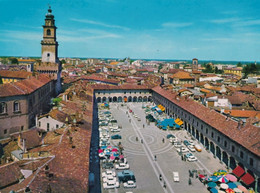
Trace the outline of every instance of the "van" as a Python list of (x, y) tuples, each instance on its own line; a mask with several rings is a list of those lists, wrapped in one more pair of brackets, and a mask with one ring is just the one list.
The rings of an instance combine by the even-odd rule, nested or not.
[(174, 182), (179, 182), (179, 173), (177, 172), (173, 172), (173, 178)]
[(199, 145), (195, 145), (194, 148), (199, 152), (203, 151), (202, 150), (201, 146)]

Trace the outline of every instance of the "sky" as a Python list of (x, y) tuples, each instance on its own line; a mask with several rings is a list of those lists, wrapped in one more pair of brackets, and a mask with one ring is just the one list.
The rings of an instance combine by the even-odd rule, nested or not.
[(202, 60), (245, 61), (260, 61), (260, 0), (0, 0), (0, 56), (30, 56), (41, 57), (42, 26), (50, 3), (57, 27), (57, 40), (59, 44), (59, 57), (107, 58), (123, 58), (128, 57), (138, 59), (163, 59), (190, 60), (195, 57)]

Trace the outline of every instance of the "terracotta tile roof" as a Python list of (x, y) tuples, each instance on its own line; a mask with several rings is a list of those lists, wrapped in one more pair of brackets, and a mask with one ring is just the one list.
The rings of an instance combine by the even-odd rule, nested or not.
[(3, 166), (0, 167), (0, 190), (3, 187), (7, 186), (13, 183), (18, 183), (19, 181), (23, 176), (17, 163), (14, 163), (10, 164)]
[(176, 73), (169, 77), (171, 78), (175, 79), (173, 78), (182, 79), (194, 79), (191, 75), (190, 77), (190, 73), (181, 71), (180, 71)]
[(190, 88), (194, 88), (194, 85), (186, 83), (186, 84), (183, 85), (183, 87)]
[(244, 147), (256, 155), (260, 156), (260, 145), (259, 141), (260, 137), (260, 128), (249, 124), (246, 125), (240, 129), (238, 129), (238, 123), (230, 119), (225, 119), (227, 117), (198, 103), (194, 101), (190, 100), (176, 99), (176, 93), (171, 93), (170, 91), (162, 89), (161, 87), (157, 86), (152, 89), (153, 91), (166, 98), (174, 103), (178, 106), (190, 113), (207, 124), (211, 126), (231, 139)]
[(113, 79), (108, 79), (99, 77), (93, 74), (89, 76), (82, 76), (78, 79), (87, 80), (92, 80), (111, 83), (119, 84), (120, 82), (120, 81)]
[(20, 79), (24, 79), (28, 78), (32, 76), (32, 73), (31, 72), (23, 71), (14, 71), (4, 70), (0, 70), (0, 77), (5, 78), (13, 78)]
[(224, 113), (227, 114), (228, 114), (233, 117), (243, 117), (247, 118), (252, 117), (256, 117), (258, 113), (259, 115), (260, 111), (243, 110), (224, 110)]
[(124, 84), (122, 85), (117, 86), (107, 85), (91, 85), (92, 88), (98, 90), (114, 90), (112, 89), (116, 90), (127, 89), (131, 89), (135, 90), (135, 89), (139, 90), (144, 89), (150, 89), (152, 88), (146, 85), (136, 85), (128, 84), (130, 85)]
[(212, 91), (202, 88), (201, 87), (200, 92), (206, 93), (210, 93)]
[(35, 62), (37, 60), (33, 59), (18, 59), (18, 62)]
[(20, 95), (26, 95), (31, 93), (38, 89), (44, 85), (52, 81), (47, 75), (41, 74), (37, 76), (39, 77), (32, 77), (28, 79), (22, 80), (21, 81), (7, 84), (0, 85), (0, 97), (4, 97)]

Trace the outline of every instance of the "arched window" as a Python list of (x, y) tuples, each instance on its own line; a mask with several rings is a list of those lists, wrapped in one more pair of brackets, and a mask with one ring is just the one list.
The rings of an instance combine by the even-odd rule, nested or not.
[(50, 57), (50, 53), (47, 53), (47, 57)]
[(7, 112), (7, 104), (5, 102), (1, 102), (0, 105), (0, 114), (8, 113)]
[(49, 29), (47, 29), (47, 35), (51, 35), (51, 30)]
[(20, 110), (20, 103), (18, 101), (14, 101), (13, 108), (14, 113), (15, 112), (19, 112)]

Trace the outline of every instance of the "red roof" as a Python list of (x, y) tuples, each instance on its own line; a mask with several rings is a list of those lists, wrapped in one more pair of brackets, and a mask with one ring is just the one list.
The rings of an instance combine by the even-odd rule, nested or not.
[(170, 78), (174, 78), (173, 79), (175, 78), (180, 79), (194, 79), (191, 75), (190, 77), (190, 73), (181, 71), (180, 71), (176, 73), (171, 76)]
[(248, 173), (247, 172), (244, 176), (243, 175), (241, 179), (245, 184), (249, 185), (253, 183), (255, 179), (254, 178), (253, 176)]
[(32, 74), (31, 72), (23, 71), (14, 71), (4, 70), (0, 70), (0, 77), (5, 78), (9, 78), (24, 79), (28, 78), (33, 75)]
[(165, 90), (158, 86), (151, 89), (155, 92), (164, 97), (175, 104), (191, 114), (204, 122), (214, 128), (221, 133), (247, 149), (253, 153), (259, 156), (260, 154), (260, 146), (259, 142), (260, 136), (259, 128), (253, 125), (247, 124), (243, 128), (238, 129), (238, 122), (227, 118), (227, 117), (196, 102), (191, 100), (176, 99), (177, 93), (173, 93), (168, 90)]
[(232, 172), (234, 174), (238, 177), (241, 177), (245, 172), (245, 171), (242, 167), (238, 165)]
[(44, 85), (52, 81), (51, 78), (48, 77), (48, 75), (41, 74), (36, 77), (32, 77), (28, 79), (22, 80), (18, 82), (11, 83), (0, 85), (0, 97), (4, 97), (20, 95), (26, 95), (31, 93), (40, 88)]

